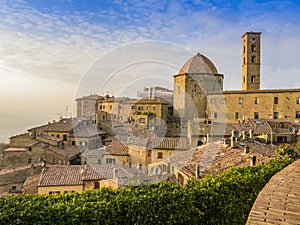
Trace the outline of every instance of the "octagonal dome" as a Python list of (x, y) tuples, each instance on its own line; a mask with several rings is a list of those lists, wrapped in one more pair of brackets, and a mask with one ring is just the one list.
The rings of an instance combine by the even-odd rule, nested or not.
[(183, 74), (188, 73), (188, 74), (195, 73), (201, 73), (218, 74), (218, 72), (215, 66), (211, 61), (210, 59), (209, 59), (205, 56), (199, 53), (189, 59), (183, 66), (179, 72), (179, 74)]

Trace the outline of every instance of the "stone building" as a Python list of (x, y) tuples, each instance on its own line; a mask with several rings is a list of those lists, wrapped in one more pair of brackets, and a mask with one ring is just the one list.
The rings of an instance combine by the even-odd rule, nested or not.
[[(300, 122), (300, 88), (294, 89), (260, 89), (260, 37), (261, 33), (257, 32), (246, 32), (242, 37), (242, 90), (234, 90), (224, 91), (218, 94), (214, 93), (208, 93), (207, 96), (208, 101), (207, 109), (209, 117), (208, 119), (217, 122), (221, 122), (225, 117), (227, 122), (232, 123), (236, 123), (244, 121), (247, 119), (264, 119), (287, 120), (291, 122)], [(222, 111), (222, 105), (227, 109)]]
[[(246, 32), (242, 37), (242, 90), (229, 90), (223, 91), (223, 75), (219, 74), (214, 64), (206, 57), (198, 53), (186, 62), (178, 74), (174, 76), (174, 116), (178, 118), (180, 130), (176, 131), (189, 136), (188, 132), (181, 132), (185, 128), (187, 119), (192, 126), (198, 124), (200, 131), (204, 124), (220, 124), (243, 123), (249, 119), (260, 120), (284, 120), (291, 123), (300, 123), (300, 88), (290, 89), (260, 89), (260, 61), (261, 57), (260, 40), (261, 32)], [(296, 129), (296, 125), (291, 124)]]

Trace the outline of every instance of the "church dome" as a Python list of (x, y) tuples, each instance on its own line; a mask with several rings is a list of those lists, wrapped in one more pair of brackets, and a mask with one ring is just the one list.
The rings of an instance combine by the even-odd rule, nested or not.
[(210, 59), (199, 53), (189, 59), (183, 66), (179, 72), (179, 74), (183, 74), (188, 73), (188, 74), (197, 73), (201, 73), (218, 74), (218, 72), (215, 66), (211, 61)]

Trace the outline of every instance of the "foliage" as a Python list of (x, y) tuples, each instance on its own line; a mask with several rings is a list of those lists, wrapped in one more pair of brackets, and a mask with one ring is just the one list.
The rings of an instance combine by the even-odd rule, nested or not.
[(275, 152), (277, 160), (278, 159), (295, 159), (299, 158), (299, 156), (297, 152), (290, 146), (286, 144), (285, 145), (281, 145)]
[(247, 217), (254, 202), (258, 194), (272, 176), (294, 160), (290, 157), (280, 157), (263, 165), (251, 167), (237, 168), (233, 168), (226, 172), (215, 176), (208, 176), (199, 181), (191, 181), (186, 185), (182, 187), (173, 183), (162, 183), (141, 187), (132, 187), (122, 188), (115, 190), (108, 188), (86, 191), (80, 194), (74, 193), (47, 195), (27, 195), (23, 196), (13, 195), (2, 198), (0, 198), (0, 224), (245, 224)]

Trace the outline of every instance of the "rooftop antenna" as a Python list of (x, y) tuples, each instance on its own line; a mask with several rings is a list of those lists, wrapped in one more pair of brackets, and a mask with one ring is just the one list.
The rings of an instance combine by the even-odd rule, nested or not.
[(62, 113), (55, 113), (59, 116), (59, 120), (63, 119), (62, 118)]
[(68, 106), (66, 106), (66, 114), (65, 115), (67, 119), (68, 116)]

